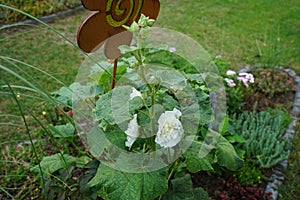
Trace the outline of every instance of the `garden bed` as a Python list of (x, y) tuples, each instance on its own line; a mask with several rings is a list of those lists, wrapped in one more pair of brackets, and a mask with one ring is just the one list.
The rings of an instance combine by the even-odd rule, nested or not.
[[(300, 100), (299, 81), (300, 77), (296, 75), (294, 71), (290, 69), (278, 68), (280, 69), (262, 69), (250, 71), (254, 73), (256, 89), (246, 93), (243, 100), (242, 110), (246, 110), (252, 113), (254, 108), (256, 113), (270, 109), (282, 109), (288, 112), (292, 119), (286, 129), (284, 137), (289, 138), (290, 144), (294, 136), (297, 118), (299, 111)], [(235, 173), (231, 173), (223, 175), (204, 172), (199, 172), (195, 174), (192, 174), (193, 186), (196, 187), (203, 187), (209, 194), (210, 198), (215, 199), (270, 199), (274, 200), (278, 199), (278, 189), (284, 181), (284, 175), (287, 169), (287, 159), (275, 165), (271, 168), (265, 169), (261, 171), (264, 178), (263, 178), (254, 185), (246, 183), (238, 183)], [(239, 72), (241, 73), (249, 72), (250, 68), (246, 67)], [(271, 94), (270, 92), (275, 92)]]
[[(274, 95), (280, 98), (270, 98), (266, 95), (260, 91), (256, 94), (252, 96), (250, 95), (245, 97), (245, 102), (250, 102), (252, 103), (245, 104), (242, 108), (243, 110), (247, 110), (251, 111), (253, 107), (246, 105), (253, 104), (258, 100), (264, 99), (268, 99), (268, 101), (263, 101), (257, 105), (257, 111), (262, 111), (270, 107), (275, 108), (279, 108), (289, 112), (293, 106), (293, 110), (292, 114), (296, 117), (297, 113), (291, 102), (293, 101), (293, 96), (295, 92), (295, 88), (291, 87), (292, 90), (287, 92), (284, 94)], [(224, 179), (218, 175), (213, 175), (212, 173), (200, 172), (191, 176), (195, 187), (203, 186), (208, 192), (212, 196), (217, 194), (221, 194), (218, 192), (214, 192), (210, 191), (215, 187), (209, 186), (206, 187), (207, 184), (202, 182), (203, 183), (196, 184), (195, 178), (197, 178), (197, 175), (200, 176), (199, 180), (202, 180), (206, 178), (213, 180), (208, 182), (212, 184), (212, 182), (214, 179), (217, 185), (219, 183), (224, 184)], [(72, 177), (73, 181), (81, 180), (82, 177), (84, 177), (84, 174), (89, 173), (95, 175), (96, 172), (90, 173), (90, 171), (85, 169), (75, 169)], [(70, 150), (69, 154), (75, 157), (81, 155), (77, 153), (75, 147), (69, 144), (65, 146), (61, 145), (61, 150), (66, 148), (70, 149), (74, 148), (73, 150)], [(281, 171), (276, 173), (276, 166), (268, 170), (264, 170), (262, 173), (268, 177), (270, 177), (272, 173), (269, 172), (274, 172), (278, 175), (282, 175)], [(46, 148), (45, 152), (49, 153), (50, 156), (56, 152), (53, 150), (50, 143)], [(64, 185), (60, 185), (61, 187), (61, 191), (63, 191), (67, 194), (74, 195), (74, 193), (68, 193), (69, 191)], [(62, 169), (58, 172), (53, 173), (53, 177), (60, 177), (64, 173)], [(74, 182), (67, 180), (63, 182), (67, 185), (73, 185)], [(225, 177), (233, 184), (234, 180), (229, 175)], [(58, 184), (61, 184), (54, 181), (48, 183), (54, 183), (53, 185), (54, 189)], [(265, 183), (259, 184), (261, 188), (265, 188), (266, 181)], [(283, 162), (284, 165), (278, 165), (284, 167), (282, 168), (286, 168), (286, 162)], [(62, 143), (70, 141), (62, 139)], [(81, 145), (77, 145), (77, 147), (84, 149)], [(78, 144), (78, 140), (72, 141)], [(289, 132), (293, 132), (292, 129), (289, 129)], [(279, 181), (282, 181), (282, 178), (279, 178)], [(221, 188), (216, 185), (215, 188)], [(226, 185), (223, 185), (223, 188), (226, 188)], [(264, 98), (258, 98), (262, 96)], [(67, 113), (70, 110), (66, 110)], [(293, 123), (289, 127), (293, 126)], [(274, 180), (277, 180), (276, 176)], [(35, 185), (36, 189), (38, 187)]]
[[(179, 170), (174, 174), (170, 172), (171, 181), (168, 183), (172, 185), (166, 194), (162, 195), (163, 198), (170, 198), (165, 195), (188, 195), (184, 193), (180, 194), (177, 187), (181, 181), (186, 185), (192, 184), (193, 188), (191, 195), (197, 194), (207, 196), (202, 192), (207, 192), (211, 199), (264, 199), (268, 200), (273, 199), (277, 199), (278, 193), (277, 189), (283, 180), (283, 175), (286, 165), (282, 168), (282, 164), (286, 162), (289, 152), (290, 137), (286, 141), (283, 136), (285, 132), (291, 132), (291, 124), (289, 114), (283, 111), (295, 109), (297, 104), (297, 97), (295, 85), (299, 79), (293, 71), (285, 70), (288, 72), (274, 70), (269, 74), (270, 78), (274, 76), (279, 82), (283, 78), (276, 75), (285, 77), (285, 84), (277, 86), (277, 92), (269, 94), (269, 90), (265, 90), (272, 83), (260, 82), (267, 79), (264, 72), (269, 70), (262, 71), (254, 72), (255, 76), (253, 77), (247, 72), (236, 73), (238, 81), (236, 85), (243, 94), (235, 104), (228, 106), (236, 107), (235, 110), (240, 110), (240, 113), (231, 113), (220, 130), (220, 139), (228, 146), (230, 151), (233, 150), (232, 144), (237, 154), (233, 151), (228, 154), (224, 152), (229, 157), (234, 156), (233, 164), (226, 161), (219, 163), (207, 157), (200, 159), (197, 156), (197, 146), (201, 145), (201, 140), (194, 142), (183, 158), (179, 158), (175, 163), (185, 162), (186, 167), (172, 169)], [(100, 164), (92, 164), (93, 168), (87, 167), (88, 171), (85, 172), (79, 169), (72, 172), (72, 180), (84, 180), (95, 188), (98, 188), (98, 194), (105, 199), (109, 193), (105, 193), (107, 189), (115, 189), (115, 185), (104, 176), (111, 173), (114, 178), (118, 179), (121, 174), (127, 172), (119, 172), (104, 166), (101, 162), (105, 162), (111, 158), (106, 158), (105, 154), (100, 156)], [(121, 86), (110, 91), (106, 94), (100, 94), (96, 104), (88, 100), (90, 106), (96, 106), (96, 110), (93, 111), (100, 120), (106, 119), (98, 125), (108, 128), (111, 141), (123, 141), (125, 136), (114, 138), (113, 134), (121, 134), (120, 130), (110, 126), (107, 124), (110, 119), (111, 114), (107, 115), (102, 111), (110, 112), (110, 104), (107, 104), (107, 98), (111, 98), (108, 94), (116, 90), (118, 95), (122, 93), (120, 89), (129, 91), (132, 89)], [(88, 134), (97, 134), (91, 124), (92, 119), (88, 117), (90, 119), (89, 123), (76, 119), (80, 126), (79, 130), (86, 129), (90, 130), (86, 132), (79, 132), (86, 146), (92, 154), (99, 155), (97, 146), (98, 146), (97, 140), (103, 140), (102, 135), (94, 136), (88, 136)], [(252, 137), (244, 133), (248, 128), (240, 129), (246, 123), (248, 127), (256, 123), (260, 129), (254, 129), (257, 131), (250, 133), (258, 136), (263, 135), (261, 138), (252, 139), (252, 143), (261, 140), (263, 145), (270, 146), (271, 151), (265, 154), (263, 148), (260, 149), (252, 148), (251, 154), (248, 147), (244, 149), (243, 144)], [(66, 88), (61, 88), (60, 90), (53, 93), (58, 100), (68, 106), (63, 108), (64, 113), (69, 114), (71, 108), (75, 110), (78, 108), (69, 106), (71, 96)], [(278, 100), (278, 97), (284, 97), (281, 92), (289, 92), (291, 99), (295, 99), (295, 103), (286, 104), (287, 99)], [(110, 83), (109, 79), (101, 75), (97, 83), (102, 84), (107, 89)], [(99, 71), (95, 71), (90, 75), (84, 74), (89, 72), (84, 67), (83, 77), (99, 78)], [(80, 82), (70, 86), (71, 90), (83, 91), (86, 86), (80, 86)], [(168, 56), (173, 59), (172, 52), (163, 51), (164, 63), (169, 63)], [(237, 88), (231, 86), (227, 88), (228, 98), (231, 98)], [(181, 59), (175, 56), (179, 71), (181, 66), (186, 66)], [(222, 159), (218, 152), (213, 150), (209, 155), (215, 157), (214, 159)], [(171, 99), (164, 102), (162, 98), (163, 105), (172, 107), (171, 102), (176, 103)], [(69, 159), (76, 159), (76, 153), (69, 153), (69, 155), (65, 155)], [(251, 94), (262, 95), (254, 101)], [(102, 187), (99, 182), (108, 184), (103, 192)], [(238, 79), (238, 77), (248, 77), (247, 82)], [(96, 191), (90, 188), (87, 193), (95, 194)], [(244, 163), (242, 169), (239, 163), (242, 157)], [(249, 97), (251, 97), (251, 106), (247, 106)], [(277, 138), (280, 142), (280, 146), (276, 146)], [(138, 91), (133, 92), (140, 98)], [(274, 134), (270, 138), (265, 134)], [(223, 152), (223, 149), (217, 146), (216, 148)], [(51, 159), (57, 159), (57, 155), (51, 157)], [(77, 191), (82, 195), (81, 187)], [(151, 57), (153, 62), (157, 62), (157, 60)], [(61, 175), (54, 171), (55, 176)], [(208, 162), (206, 167), (202, 162)], [(173, 162), (169, 167), (175, 167)], [(199, 193), (199, 187), (204, 189)], [(118, 73), (125, 73), (121, 69)], [(119, 147), (124, 144), (118, 142)], [(169, 160), (165, 156), (164, 161)], [(82, 110), (83, 114), (88, 112)], [(277, 153), (271, 150), (276, 149)], [(122, 178), (118, 181), (125, 181)], [(83, 93), (86, 98), (87, 93)], [(73, 130), (69, 134), (73, 135)], [(263, 156), (261, 160), (258, 156)], [(66, 137), (61, 135), (57, 137)], [(62, 114), (63, 112), (55, 111)], [(142, 102), (134, 102), (139, 104)], [(91, 110), (87, 111), (91, 114)], [(185, 171), (185, 175), (181, 174)], [(115, 173), (119, 175), (115, 177)]]

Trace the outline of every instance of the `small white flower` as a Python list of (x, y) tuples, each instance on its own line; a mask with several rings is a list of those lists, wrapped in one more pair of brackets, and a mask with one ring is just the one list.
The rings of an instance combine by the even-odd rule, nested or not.
[(169, 52), (173, 53), (176, 52), (176, 48), (174, 47), (170, 47), (169, 50)]
[(245, 76), (245, 77), (249, 74), (245, 72), (241, 72), (243, 73), (239, 73), (239, 76)]
[(222, 55), (218, 55), (214, 58), (219, 59), (223, 58), (222, 57)]
[(237, 78), (238, 80), (243, 82), (246, 87), (250, 86), (248, 84), (248, 82), (253, 83), (254, 83), (254, 76), (250, 73), (239, 73), (239, 77)]
[(240, 76), (236, 78), (238, 79), (237, 80), (241, 81), (242, 83), (243, 81), (244, 86), (249, 87), (248, 83), (248, 79), (244, 77)]
[(248, 79), (250, 83), (254, 83), (254, 76), (253, 75), (249, 73), (248, 75)]
[(224, 79), (229, 87), (235, 87), (236, 85), (232, 79), (224, 78), (226, 79)]
[(129, 100), (132, 100), (133, 98), (138, 96), (142, 98), (142, 96), (140, 92), (133, 87), (132, 88), (132, 92), (131, 92)]
[(135, 114), (133, 119), (129, 122), (127, 130), (126, 129), (125, 133), (127, 136), (127, 141), (125, 142), (125, 146), (130, 148), (128, 149), (130, 149), (133, 144), (135, 141), (139, 136), (137, 118), (137, 114)]
[(165, 148), (172, 147), (178, 144), (182, 138), (184, 134), (184, 130), (179, 118), (182, 114), (180, 111), (175, 108), (174, 107), (173, 111), (167, 111), (161, 114), (159, 118), (158, 123), (159, 125), (157, 134), (155, 140), (156, 143)]
[(227, 76), (231, 76), (236, 75), (236, 72), (231, 70), (228, 70), (226, 73)]

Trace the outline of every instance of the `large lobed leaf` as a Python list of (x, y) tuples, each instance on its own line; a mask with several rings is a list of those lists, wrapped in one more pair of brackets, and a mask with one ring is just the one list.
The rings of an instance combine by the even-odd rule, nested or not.
[(136, 173), (128, 173), (112, 169), (100, 163), (97, 173), (93, 179), (89, 183), (91, 187), (96, 187), (99, 195), (103, 198), (109, 200), (119, 199), (142, 200), (149, 200), (154, 199), (159, 196), (167, 192), (168, 184), (166, 172), (166, 168), (161, 170), (152, 172)]
[(55, 172), (60, 169), (66, 169), (71, 166), (75, 166), (78, 158), (76, 158), (67, 154), (61, 155), (63, 154), (55, 154), (55, 155), (44, 157), (40, 163), (41, 168), (42, 172), (40, 170), (39, 166), (37, 165), (31, 168), (31, 171), (34, 173), (39, 175), (40, 176), (43, 174), (44, 177), (50, 178), (51, 174)]
[(227, 168), (228, 169), (233, 171), (238, 169), (242, 165), (243, 161), (238, 155), (235, 150), (231, 143), (222, 136), (220, 136), (218, 140), (216, 154), (218, 164)]
[(68, 123), (67, 124), (54, 126), (50, 125), (49, 127), (51, 132), (54, 137), (61, 138), (70, 138), (75, 136), (75, 128), (72, 124)]
[(241, 167), (243, 161), (238, 155), (236, 151), (230, 142), (225, 138), (216, 132), (212, 131), (209, 131), (206, 136), (205, 141), (193, 141), (191, 145), (188, 150), (184, 154), (185, 159), (186, 157), (187, 168), (190, 172), (194, 173), (200, 171), (212, 171), (214, 170), (212, 165), (216, 163), (220, 166), (225, 167), (230, 170), (234, 171)]
[(205, 148), (206, 154), (205, 152), (206, 155), (202, 157), (202, 155), (200, 158), (200, 151), (203, 151), (204, 144), (200, 141), (193, 141), (193, 142), (189, 148), (184, 154), (184, 156), (186, 159), (187, 168), (189, 172), (195, 173), (201, 171), (213, 171), (213, 169), (212, 164), (214, 159), (214, 155), (208, 151), (210, 150), (208, 149), (212, 150), (208, 145), (206, 149)]
[(100, 122), (100, 127), (106, 129), (107, 124), (114, 125), (123, 123), (132, 119), (133, 117), (134, 111), (140, 109), (143, 105), (142, 99), (140, 97), (136, 97), (130, 100), (130, 95), (132, 91), (132, 86), (120, 86), (103, 95), (101, 95), (96, 103), (96, 107), (93, 112), (94, 114), (95, 120)]

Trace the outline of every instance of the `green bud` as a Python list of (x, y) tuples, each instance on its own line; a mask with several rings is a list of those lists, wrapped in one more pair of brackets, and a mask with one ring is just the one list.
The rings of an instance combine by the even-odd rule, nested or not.
[(149, 27), (153, 26), (153, 25), (155, 21), (154, 19), (149, 19), (148, 22), (148, 26), (151, 26)]

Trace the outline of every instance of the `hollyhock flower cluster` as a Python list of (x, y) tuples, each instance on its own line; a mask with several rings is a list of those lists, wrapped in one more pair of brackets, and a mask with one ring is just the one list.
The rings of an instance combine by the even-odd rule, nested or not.
[[(155, 142), (164, 148), (173, 147), (179, 143), (182, 138), (184, 134), (184, 130), (182, 125), (179, 119), (182, 114), (178, 109), (175, 108), (171, 111), (166, 111), (162, 113), (158, 120), (158, 130), (156, 135)], [(127, 136), (127, 141), (125, 142), (125, 146), (131, 148), (133, 144), (139, 136), (139, 126), (137, 120), (137, 114), (134, 114), (134, 115), (133, 119), (129, 121), (127, 131), (126, 129), (125, 133)], [(141, 93), (134, 88), (130, 96), (130, 100), (137, 96), (141, 97)]]

